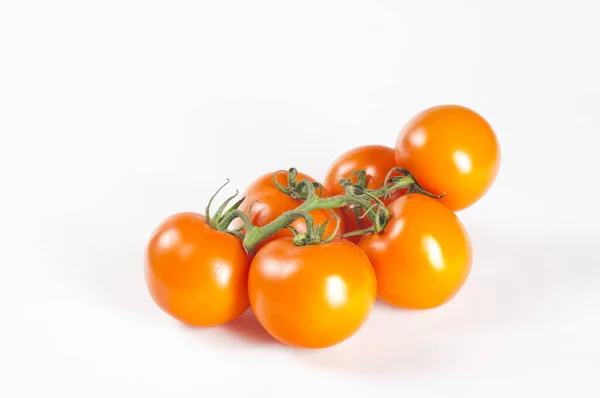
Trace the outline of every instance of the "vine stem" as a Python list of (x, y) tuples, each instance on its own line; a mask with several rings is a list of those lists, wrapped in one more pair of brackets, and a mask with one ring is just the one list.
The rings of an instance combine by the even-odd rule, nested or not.
[[(372, 209), (372, 205), (368, 200), (355, 196), (340, 195), (327, 198), (323, 198), (316, 196), (311, 197), (294, 210), (284, 212), (276, 219), (262, 227), (253, 227), (247, 230), (243, 243), (246, 248), (249, 252), (253, 252), (260, 243), (280, 230), (288, 226), (300, 217), (305, 217), (305, 214), (315, 210), (324, 209), (332, 209), (344, 207), (351, 204), (359, 205), (365, 209), (370, 217), (377, 217), (377, 213)], [(231, 217), (232, 221), (236, 217)]]
[[(288, 188), (282, 186), (273, 178), (275, 186), (287, 194), (304, 200), (297, 208), (283, 213), (273, 221), (261, 227), (254, 226), (251, 220), (250, 215), (239, 210), (240, 200), (229, 210), (224, 212), (224, 209), (234, 196), (229, 198), (219, 209), (211, 222), (211, 226), (225, 232), (234, 233), (238, 238), (242, 236), (241, 230), (231, 231), (227, 229), (234, 219), (239, 218), (243, 221), (245, 232), (243, 236), (243, 243), (248, 252), (253, 253), (261, 242), (285, 228), (299, 218), (304, 218), (307, 225), (306, 241), (311, 244), (322, 239), (315, 229), (314, 221), (309, 213), (316, 210), (327, 209), (338, 209), (351, 205), (360, 207), (373, 224), (373, 227), (354, 233), (369, 232), (380, 233), (385, 228), (390, 216), (389, 212), (379, 198), (389, 196), (393, 192), (407, 187), (410, 192), (417, 192), (433, 197), (439, 197), (427, 192), (421, 188), (415, 178), (403, 169), (393, 169), (403, 172), (404, 176), (387, 179), (383, 187), (373, 190), (360, 186), (352, 184), (346, 179), (339, 181), (346, 190), (345, 194), (324, 198), (316, 195), (315, 189), (321, 187), (306, 179), (296, 183), (296, 172), (293, 168), (288, 171)], [(351, 175), (358, 175), (359, 180), (365, 171), (358, 170)], [(319, 231), (324, 230), (325, 226), (319, 226)], [(351, 233), (344, 236), (350, 236), (355, 234)], [(315, 235), (319, 235), (318, 240)]]
[(383, 197), (390, 194), (390, 193), (403, 188), (411, 186), (416, 182), (412, 175), (402, 177), (398, 179), (400, 180), (376, 190), (369, 190), (370, 195), (377, 197)]
[(342, 234), (341, 236), (342, 238), (354, 236), (363, 235), (369, 233), (373, 233), (375, 232), (375, 228), (373, 227), (369, 227), (371, 228), (362, 229)]

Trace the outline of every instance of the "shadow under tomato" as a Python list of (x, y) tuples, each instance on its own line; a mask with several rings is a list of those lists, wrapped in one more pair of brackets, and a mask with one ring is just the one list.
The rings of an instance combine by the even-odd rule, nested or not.
[(276, 344), (280, 343), (270, 335), (268, 333), (260, 324), (250, 309), (248, 309), (244, 314), (235, 320), (222, 326), (222, 329), (226, 332), (239, 339), (251, 344), (267, 345)]
[(187, 325), (176, 321), (183, 331), (186, 340), (190, 345), (207, 346), (229, 352), (235, 348), (264, 350), (270, 348), (275, 348), (282, 346), (266, 332), (258, 322), (249, 308), (247, 311), (238, 318), (226, 324), (210, 327), (196, 327)]

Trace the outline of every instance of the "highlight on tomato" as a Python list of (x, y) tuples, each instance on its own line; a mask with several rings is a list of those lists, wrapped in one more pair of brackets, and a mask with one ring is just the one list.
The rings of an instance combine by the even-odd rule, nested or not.
[(298, 246), (289, 238), (280, 238), (267, 244), (257, 253), (252, 262), (249, 275), (249, 296), (252, 309), (258, 320), (268, 333), (281, 342), (288, 345), (307, 348), (324, 348), (340, 343), (356, 333), (364, 323), (371, 312), (376, 298), (377, 283), (374, 271), (366, 255), (355, 245), (345, 240), (335, 239), (331, 242), (315, 245)]
[(152, 234), (145, 251), (145, 278), (148, 290), (154, 302), (165, 312), (181, 322), (193, 326), (213, 326), (227, 323), (237, 318), (249, 308), (247, 285), (248, 272), (251, 261), (239, 237), (212, 228), (204, 215), (190, 212), (184, 212), (172, 215), (162, 222)]
[[(344, 195), (344, 190), (339, 182), (342, 177), (348, 179), (356, 170), (364, 170), (366, 188), (373, 189), (380, 188), (385, 182), (387, 174), (397, 166), (393, 148), (381, 145), (366, 145), (349, 150), (338, 157), (330, 166), (324, 178), (324, 184), (330, 195)], [(342, 209), (346, 232), (351, 232), (369, 228), (373, 225), (369, 218), (364, 216), (364, 211), (358, 211), (357, 207), (347, 206)], [(407, 191), (399, 190), (390, 197), (381, 199), (387, 205)], [(357, 235), (346, 238), (357, 244), (362, 235)], [(394, 171), (388, 177), (402, 176), (400, 172)], [(358, 180), (358, 176), (354, 175), (350, 180), (355, 184)]]
[[(303, 202), (299, 199), (295, 199), (290, 195), (284, 192), (274, 184), (273, 178), (275, 174), (275, 181), (282, 187), (288, 187), (288, 171), (282, 171), (275, 173), (268, 173), (258, 178), (248, 186), (244, 194), (245, 199), (238, 208), (245, 213), (251, 210), (250, 219), (253, 225), (261, 227), (276, 219), (284, 212), (294, 210)], [(320, 209), (309, 212), (316, 224), (322, 225), (329, 219), (333, 218), (331, 210)], [(266, 239), (259, 245), (258, 250), (267, 243), (278, 238), (295, 236), (290, 230), (284, 228), (272, 236)], [(299, 218), (290, 225), (300, 233), (306, 232), (306, 224), (303, 218)], [(317, 181), (313, 178), (298, 172), (294, 180), (299, 182), (306, 178), (313, 183)], [(336, 222), (329, 222), (325, 231), (326, 236), (330, 234), (336, 229)], [(316, 194), (326, 198), (330, 194), (326, 187), (316, 190)], [(344, 220), (340, 219), (339, 233), (345, 232)], [(340, 210), (333, 209), (338, 215)]]
[(410, 172), (424, 189), (437, 195), (444, 195), (441, 202), (454, 211), (465, 209), (479, 200), (493, 185), (499, 170), (501, 155), (498, 139), (490, 124), (479, 114), (468, 108), (456, 105), (441, 105), (424, 110), (412, 118), (403, 128), (399, 134), (395, 146), (395, 161)]
[(409, 309), (428, 309), (440, 306), (453, 298), (464, 284), (470, 272), (472, 259), (472, 251), (469, 236), (457, 216), (439, 201), (420, 194), (408, 194), (391, 203), (388, 209), (390, 213), (390, 220), (382, 233), (365, 235), (360, 241), (359, 246), (369, 258), (377, 276), (379, 297), (392, 305)]

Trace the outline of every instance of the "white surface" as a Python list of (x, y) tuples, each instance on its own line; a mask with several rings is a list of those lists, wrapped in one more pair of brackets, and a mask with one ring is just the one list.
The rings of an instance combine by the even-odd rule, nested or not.
[[(600, 366), (600, 277), (597, 143), (600, 120), (600, 3), (592, 1), (387, 1), (221, 2), (63, 1), (47, 2), (7, 1), (0, 3), (0, 152), (1, 194), (0, 309), (0, 397), (60, 395), (64, 397), (173, 396), (299, 397), (303, 396), (476, 397), (536, 395), (553, 392), (575, 396), (600, 396), (597, 377)], [(429, 312), (403, 312), (378, 304), (369, 322), (353, 339), (326, 351), (293, 350), (269, 340), (249, 315), (227, 327), (202, 330), (187, 329), (160, 312), (146, 293), (142, 272), (142, 252), (149, 233), (166, 215), (183, 210), (202, 211), (211, 192), (228, 176), (239, 189), (266, 171), (294, 166), (320, 179), (332, 158), (354, 146), (372, 143), (392, 145), (401, 126), (415, 112), (438, 103), (460, 103), (482, 113), (497, 130), (503, 151), (502, 171), (492, 191), (474, 207), (459, 213), (473, 239), (475, 259), (470, 279), (455, 301)]]

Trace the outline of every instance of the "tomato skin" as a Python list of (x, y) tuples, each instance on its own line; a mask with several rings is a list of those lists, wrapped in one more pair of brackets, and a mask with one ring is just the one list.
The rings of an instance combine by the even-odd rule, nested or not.
[(211, 326), (223, 324), (235, 319), (248, 309), (247, 277), (251, 260), (244, 248), (240, 239), (232, 235), (212, 229), (203, 215), (189, 212), (173, 214), (160, 224), (153, 233), (146, 248), (145, 259), (145, 277), (148, 290), (153, 300), (162, 310), (183, 323), (194, 326)]
[(416, 115), (404, 126), (397, 139), (395, 147), (395, 156), (396, 162), (409, 170), (425, 190), (438, 195), (446, 193), (440, 201), (454, 211), (461, 210), (470, 206), (480, 199), (494, 183), (499, 170), (501, 154), (498, 140), (492, 128), (482, 116), (468, 108), (455, 105), (442, 105), (427, 109)]
[(252, 308), (259, 322), (273, 337), (285, 344), (298, 347), (311, 348), (322, 348), (334, 345), (352, 336), (364, 323), (371, 312), (376, 296), (377, 285), (373, 269), (364, 253), (355, 245), (345, 240), (337, 239), (327, 244), (303, 246), (295, 246), (290, 238), (282, 238), (269, 243), (255, 255), (251, 266), (249, 277), (249, 295)]
[[(339, 195), (344, 194), (344, 190), (339, 183), (340, 178), (346, 178), (353, 172), (360, 169), (365, 171), (367, 178), (367, 188), (372, 189), (380, 188), (385, 181), (386, 176), (391, 169), (398, 167), (395, 158), (394, 148), (380, 145), (368, 145), (355, 148), (346, 152), (341, 155), (332, 163), (327, 172), (324, 179), (324, 184), (331, 195)], [(342, 208), (342, 213), (344, 217), (346, 232), (350, 232), (371, 227), (373, 223), (366, 217), (362, 217), (357, 219), (355, 211), (350, 207)], [(404, 194), (407, 190), (400, 190), (390, 197), (382, 200), (387, 205), (397, 198)], [(355, 243), (359, 241), (361, 236), (353, 236), (346, 238)], [(390, 176), (401, 176), (401, 173), (395, 172)], [(362, 216), (364, 213), (361, 208), (359, 215)], [(356, 182), (356, 178), (353, 178), (352, 182)]]
[(464, 284), (470, 272), (472, 260), (472, 252), (470, 240), (466, 231), (457, 216), (439, 201), (420, 194), (409, 194), (396, 200), (388, 208), (392, 217), (382, 233), (365, 235), (360, 241), (359, 246), (369, 258), (374, 268), (378, 282), (378, 296), (383, 300), (395, 306), (411, 309), (427, 309), (437, 307), (451, 300)]
[[(255, 202), (252, 206), (252, 210), (250, 218), (254, 226), (262, 227), (280, 216), (283, 212), (293, 210), (302, 204), (302, 200), (297, 200), (279, 190), (273, 183), (272, 179), (273, 173), (269, 173), (260, 177), (248, 186), (244, 195), (245, 199), (240, 206), (239, 209), (247, 213), (251, 204)], [(322, 225), (327, 219), (331, 219), (325, 231), (326, 236), (335, 231), (336, 222), (331, 212), (327, 210), (316, 210), (309, 213), (313, 218), (316, 224)], [(293, 237), (293, 233), (286, 228), (281, 230), (261, 243), (257, 249), (259, 249), (269, 242), (282, 237)], [(303, 218), (299, 218), (290, 225), (300, 232), (306, 232), (306, 224)], [(283, 186), (287, 186), (287, 172), (279, 172), (276, 177), (277, 182)], [(345, 230), (344, 221), (339, 211), (336, 211), (340, 217), (340, 227), (337, 234), (342, 234)], [(298, 172), (297, 183), (305, 179), (315, 182), (313, 178)], [(323, 188), (322, 197), (328, 197), (329, 193), (326, 188)], [(236, 225), (240, 225), (239, 220), (236, 220)], [(318, 188), (315, 194), (319, 194)]]

